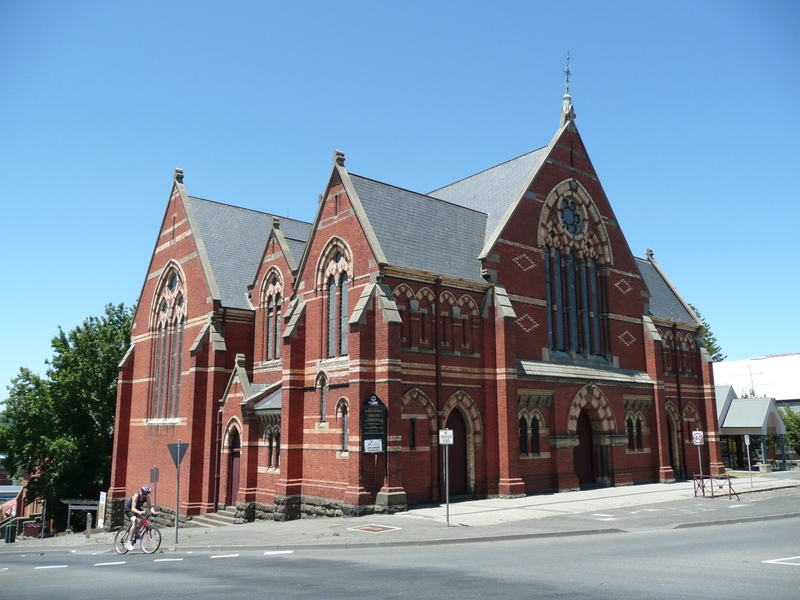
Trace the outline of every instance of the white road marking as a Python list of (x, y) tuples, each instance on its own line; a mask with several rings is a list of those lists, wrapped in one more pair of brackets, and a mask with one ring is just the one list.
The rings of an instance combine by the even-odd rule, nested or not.
[(241, 556), (237, 553), (238, 554), (218, 555), (214, 555), (210, 556), (211, 559), (222, 558), (233, 558)]
[(49, 569), (66, 568), (69, 566), (67, 565), (51, 565), (47, 566), (39, 566), (33, 568), (35, 569)]
[(5, 567), (7, 568), (0, 568), (0, 572), (9, 570), (9, 568)]
[(286, 550), (284, 551), (268, 551), (264, 552), (265, 557), (266, 556), (271, 555), (278, 555), (291, 554), (295, 552), (293, 551)]
[(154, 562), (172, 562), (181, 561), (184, 559), (182, 558), (160, 558), (158, 559), (154, 559)]
[(591, 516), (600, 517), (612, 517), (615, 515), (599, 513), (595, 513)]
[(96, 563), (94, 565), (95, 567), (102, 566), (109, 566), (126, 564), (126, 561), (116, 561), (118, 562), (114, 562)]
[(796, 566), (800, 566), (800, 562), (790, 562), (800, 559), (800, 556), (793, 556), (795, 557), (782, 558), (778, 559), (768, 560), (762, 561), (762, 563), (775, 564), (789, 565)]

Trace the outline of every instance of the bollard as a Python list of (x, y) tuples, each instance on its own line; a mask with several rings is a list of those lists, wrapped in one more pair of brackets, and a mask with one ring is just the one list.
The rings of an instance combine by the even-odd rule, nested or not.
[(92, 513), (87, 511), (86, 528), (86, 532), (85, 534), (87, 539), (90, 538), (91, 534), (92, 526)]

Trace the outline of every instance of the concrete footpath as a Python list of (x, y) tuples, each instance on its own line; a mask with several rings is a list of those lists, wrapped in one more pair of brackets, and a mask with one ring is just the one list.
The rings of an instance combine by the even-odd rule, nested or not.
[[(747, 475), (739, 474), (730, 481), (741, 499), (694, 497), (693, 482), (596, 489), (577, 492), (535, 495), (517, 499), (492, 499), (464, 501), (450, 504), (448, 527), (446, 506), (419, 506), (395, 515), (373, 515), (356, 518), (304, 519), (285, 523), (263, 522), (215, 528), (180, 528), (176, 544), (174, 529), (163, 528), (161, 552), (238, 551), (266, 551), (387, 547), (467, 543), (575, 535), (589, 535), (716, 525), (782, 518), (800, 517), (800, 471), (753, 474), (753, 488)], [(0, 554), (110, 553), (114, 533), (98, 533), (87, 539), (82, 533), (37, 540), (19, 539), (13, 544), (0, 543)]]

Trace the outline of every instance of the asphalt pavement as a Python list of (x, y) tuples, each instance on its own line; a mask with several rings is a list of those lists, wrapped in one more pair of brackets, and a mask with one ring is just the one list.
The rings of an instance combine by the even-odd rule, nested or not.
[[(470, 500), (450, 504), (446, 505), (413, 506), (404, 513), (346, 518), (303, 519), (284, 523), (262, 522), (213, 528), (181, 528), (176, 536), (174, 528), (162, 528), (161, 552), (226, 551), (281, 551), (303, 549), (337, 549), (377, 547), (435, 545), (577, 535), (590, 535), (719, 525), (795, 517), (800, 516), (800, 470), (754, 475), (751, 482), (746, 474), (738, 473), (730, 480), (737, 495), (729, 499), (724, 490), (715, 489), (715, 497), (695, 497), (693, 482), (602, 488), (565, 493), (532, 495), (523, 498)], [(110, 552), (114, 533), (104, 532), (87, 537), (83, 534), (73, 534), (43, 539), (19, 539), (13, 544), (0, 543), (0, 554)]]

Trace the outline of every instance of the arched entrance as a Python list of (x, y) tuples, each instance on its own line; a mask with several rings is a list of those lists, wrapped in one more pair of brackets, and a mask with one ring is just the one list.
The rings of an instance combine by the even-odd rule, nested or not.
[(681, 420), (677, 410), (671, 402), (666, 405), (667, 413), (667, 421), (669, 448), (670, 465), (676, 478), (685, 478), (682, 468), (681, 441), (681, 428), (680, 424)]
[(227, 505), (231, 506), (236, 504), (239, 489), (240, 471), (241, 442), (238, 430), (234, 429), (231, 433), (229, 447), (228, 476), (228, 484), (227, 488), (228, 494), (226, 501)]
[(588, 484), (592, 484), (596, 483), (594, 468), (593, 430), (590, 418), (586, 410), (582, 410), (578, 418), (576, 426), (576, 431), (579, 442), (577, 446), (573, 449), (573, 464), (575, 473), (581, 485)]
[(450, 412), (445, 428), (453, 430), (453, 444), (449, 448), (449, 492), (451, 496), (464, 495), (470, 494), (468, 480), (467, 437), (467, 429), (466, 424), (460, 410), (455, 409)]

